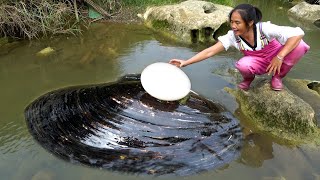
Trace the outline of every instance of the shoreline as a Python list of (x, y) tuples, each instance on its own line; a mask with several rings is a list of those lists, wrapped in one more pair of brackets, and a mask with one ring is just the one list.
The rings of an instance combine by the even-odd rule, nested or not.
[(142, 24), (143, 22), (144, 21), (140, 18), (138, 16), (139, 12), (140, 14), (144, 13), (145, 9), (146, 8), (136, 7), (123, 7), (123, 8), (120, 13), (116, 15), (109, 19), (102, 18), (102, 19), (96, 21), (101, 22), (114, 22), (118, 23), (137, 24)]

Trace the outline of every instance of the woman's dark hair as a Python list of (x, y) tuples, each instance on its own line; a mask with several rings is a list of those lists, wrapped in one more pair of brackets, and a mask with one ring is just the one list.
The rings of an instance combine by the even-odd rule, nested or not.
[(237, 6), (229, 13), (229, 21), (231, 21), (231, 17), (233, 13), (233, 12), (237, 11), (245, 22), (248, 27), (249, 25), (249, 24), (252, 20), (254, 23), (255, 24), (262, 20), (262, 14), (260, 10), (256, 7), (251, 5), (252, 4), (241, 4)]

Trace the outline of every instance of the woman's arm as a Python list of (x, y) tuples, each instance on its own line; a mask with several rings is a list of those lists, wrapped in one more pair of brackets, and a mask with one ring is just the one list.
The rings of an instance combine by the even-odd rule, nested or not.
[(206, 59), (217, 54), (225, 49), (223, 45), (219, 40), (217, 43), (210, 47), (206, 49), (205, 49), (197, 54), (191, 58), (187, 60), (173, 59), (169, 61), (169, 63), (177, 66), (178, 67), (182, 67), (198, 62)]
[(282, 58), (283, 58), (293, 50), (300, 42), (303, 37), (303, 35), (298, 35), (300, 36), (295, 36), (288, 39), (285, 44), (284, 46), (278, 54), (279, 57)]
[(269, 40), (273, 40), (271, 39), (275, 38), (283, 45), (285, 45), (289, 38), (297, 36), (302, 36), (305, 34), (303, 30), (299, 27), (281, 26), (273, 24), (270, 22), (263, 22), (262, 25), (262, 29), (263, 33), (267, 36)]
[(267, 68), (266, 70), (270, 76), (271, 73), (273, 73), (273, 75), (277, 73), (278, 75), (280, 72), (280, 70), (283, 58), (290, 53), (293, 49), (297, 47), (301, 40), (303, 36), (304, 35), (298, 35), (300, 36), (295, 36), (288, 38), (284, 46), (277, 55), (272, 60), (270, 64)]

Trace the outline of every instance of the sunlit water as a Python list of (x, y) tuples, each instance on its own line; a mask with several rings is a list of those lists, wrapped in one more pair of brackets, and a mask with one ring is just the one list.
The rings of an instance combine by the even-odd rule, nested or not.
[[(142, 26), (118, 24), (96, 24), (87, 32), (83, 33), (83, 37), (58, 37), (30, 42), (26, 41), (0, 50), (0, 157), (0, 179), (30, 179), (34, 178), (69, 179), (155, 179), (148, 176), (141, 177), (116, 173), (104, 170), (77, 165), (61, 160), (43, 149), (40, 145), (35, 142), (29, 133), (25, 123), (23, 112), (25, 107), (34, 99), (51, 90), (73, 85), (103, 83), (113, 81), (123, 75), (131, 73), (140, 73), (148, 65), (155, 62), (166, 62), (172, 58), (188, 58), (195, 54), (204, 47), (195, 46), (189, 47), (176, 44), (165, 39)], [(189, 177), (167, 177), (171, 179), (271, 179), (277, 178), (296, 179), (320, 179), (320, 150), (298, 147), (293, 147), (283, 144), (279, 141), (268, 136), (257, 132), (243, 119), (242, 124), (246, 132), (253, 132), (248, 136), (239, 159), (220, 169)], [(205, 61), (183, 68), (184, 72), (190, 77), (192, 84), (192, 89), (209, 99), (220, 102), (240, 119), (237, 112), (238, 103), (222, 89), (227, 86), (232, 88), (236, 87), (225, 77), (218, 73), (213, 73), (231, 65), (242, 55), (232, 50), (220, 54)], [(310, 51), (293, 69), (287, 77), (316, 80), (320, 80), (319, 72), (320, 66), (320, 42), (319, 36), (320, 30), (306, 30), (305, 40), (311, 47)], [(267, 1), (242, 1), (237, 2), (247, 2), (256, 4), (264, 12), (264, 21), (271, 20), (274, 24), (293, 25), (286, 16), (286, 10), (290, 7), (282, 2)], [(47, 47), (52, 47), (56, 52), (46, 57), (38, 56), (37, 52)]]

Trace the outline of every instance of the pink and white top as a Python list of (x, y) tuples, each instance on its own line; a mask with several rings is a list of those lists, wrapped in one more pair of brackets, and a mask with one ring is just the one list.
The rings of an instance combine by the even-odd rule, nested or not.
[(218, 37), (218, 39), (223, 45), (226, 51), (227, 50), (228, 50), (231, 45), (239, 50), (245, 50), (254, 51), (263, 49), (271, 40), (275, 39), (283, 45), (284, 45), (288, 38), (295, 36), (304, 35), (304, 31), (299, 27), (280, 26), (273, 24), (269, 21), (267, 22), (261, 22), (257, 23), (255, 27), (254, 26), (255, 44), (256, 45), (252, 46), (243, 39), (241, 37), (235, 36), (234, 32), (232, 30), (228, 31), (228, 33), (222, 36)]

